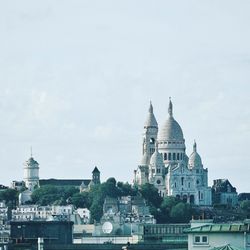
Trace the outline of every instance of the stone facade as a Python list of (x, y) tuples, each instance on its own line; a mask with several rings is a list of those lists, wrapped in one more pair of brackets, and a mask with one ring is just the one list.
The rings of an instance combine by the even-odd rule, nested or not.
[(158, 189), (161, 196), (174, 196), (188, 202), (198, 205), (211, 205), (212, 201), (211, 194), (211, 189), (208, 185), (208, 170), (203, 167), (201, 158), (197, 151), (197, 144), (194, 142), (192, 153), (189, 158), (186, 154), (186, 150), (185, 141), (182, 130), (180, 126), (173, 116), (173, 105), (170, 99), (168, 111), (169, 115), (158, 133), (158, 124), (153, 112), (153, 107), (151, 103), (150, 104), (148, 116), (144, 125), (142, 149), (142, 159), (138, 167), (134, 172), (134, 184), (139, 186), (147, 183), (151, 183)]

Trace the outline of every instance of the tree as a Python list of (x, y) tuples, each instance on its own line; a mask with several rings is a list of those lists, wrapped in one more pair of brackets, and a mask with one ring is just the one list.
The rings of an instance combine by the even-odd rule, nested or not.
[(33, 204), (34, 203), (40, 205), (49, 205), (53, 204), (60, 205), (66, 205), (71, 199), (74, 194), (79, 193), (79, 189), (74, 187), (59, 187), (51, 185), (46, 185), (39, 188), (35, 189), (31, 196)]
[(179, 202), (179, 203), (172, 207), (171, 211), (170, 212), (170, 218), (171, 218), (173, 222), (178, 223), (186, 223), (190, 221), (192, 212), (191, 212), (192, 210), (190, 205), (182, 202)]
[(16, 205), (18, 198), (18, 191), (14, 189), (13, 189), (10, 188), (6, 189), (0, 192), (0, 200), (5, 201), (8, 206), (12, 207), (16, 206)]
[(124, 183), (122, 182), (118, 182), (117, 185), (118, 190), (119, 194), (119, 196), (135, 196), (137, 194), (137, 190), (131, 186), (128, 182)]
[(241, 202), (240, 205), (241, 209), (247, 212), (250, 212), (250, 200), (245, 200)]
[(73, 205), (77, 208), (90, 208), (90, 205), (89, 194), (88, 192), (84, 192), (82, 193), (77, 193), (73, 194), (72, 198), (71, 199)]
[(158, 208), (160, 207), (162, 201), (162, 197), (159, 195), (158, 190), (154, 185), (147, 183), (143, 185), (142, 185), (140, 190), (139, 191), (143, 197), (143, 198), (147, 200), (149, 205)]

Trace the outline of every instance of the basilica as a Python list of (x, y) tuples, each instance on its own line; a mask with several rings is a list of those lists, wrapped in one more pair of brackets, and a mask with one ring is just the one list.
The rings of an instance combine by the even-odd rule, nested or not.
[(169, 102), (168, 117), (158, 132), (158, 124), (153, 112), (153, 107), (151, 103), (150, 104), (148, 115), (144, 127), (142, 149), (142, 159), (134, 173), (134, 184), (138, 186), (148, 183), (153, 184), (158, 189), (159, 193), (162, 197), (167, 196), (173, 196), (184, 201), (192, 204), (208, 206), (212, 204), (211, 193), (211, 189), (208, 185), (208, 169), (203, 167), (201, 158), (197, 151), (197, 145), (195, 141), (193, 147), (193, 151), (189, 157), (187, 156), (186, 151), (185, 140), (183, 134), (182, 129), (178, 123), (174, 118), (173, 113), (173, 105), (170, 98)]

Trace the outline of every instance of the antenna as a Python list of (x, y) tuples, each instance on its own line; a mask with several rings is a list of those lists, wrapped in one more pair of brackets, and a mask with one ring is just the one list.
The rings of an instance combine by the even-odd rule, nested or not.
[(33, 157), (32, 146), (30, 148), (31, 153), (31, 157)]

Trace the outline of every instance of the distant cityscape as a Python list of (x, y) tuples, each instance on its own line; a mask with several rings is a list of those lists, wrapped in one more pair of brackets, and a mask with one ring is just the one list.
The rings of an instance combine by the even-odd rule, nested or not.
[(202, 159), (198, 152), (198, 143), (194, 140), (193, 151), (189, 157), (187, 156), (184, 136), (181, 127), (174, 117), (173, 103), (170, 98), (167, 118), (162, 127), (158, 130), (158, 124), (154, 114), (152, 102), (150, 102), (148, 113), (143, 128), (141, 160), (135, 170), (131, 170), (132, 181), (126, 183), (120, 182), (111, 175), (107, 181), (101, 181), (101, 167), (93, 166), (92, 179), (40, 179), (39, 164), (32, 154), (23, 167), (24, 176), (22, 180), (13, 180), (9, 187), (0, 185), (0, 249), (22, 249), (23, 244), (34, 245), (41, 249), (52, 249), (51, 246), (61, 244), (60, 249), (70, 245), (72, 249), (81, 249), (75, 246), (80, 244), (84, 250), (87, 245), (94, 249), (95, 244), (102, 244), (103, 249), (115, 249), (114, 245), (128, 249), (138, 249), (132, 247), (141, 245), (145, 249), (153, 249), (153, 245), (157, 243), (157, 249), (231, 249), (250, 249), (250, 191), (238, 194), (236, 188), (227, 178), (214, 180), (212, 187), (208, 187), (208, 169), (203, 166)]

